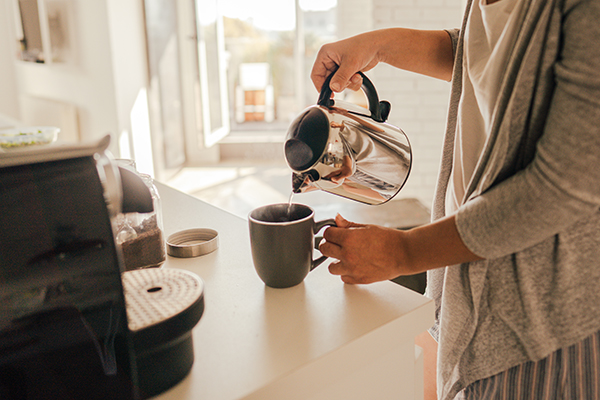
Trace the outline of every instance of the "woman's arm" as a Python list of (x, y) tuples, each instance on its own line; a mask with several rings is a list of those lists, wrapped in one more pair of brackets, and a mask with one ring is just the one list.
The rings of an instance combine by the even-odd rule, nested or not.
[(392, 279), (401, 275), (409, 275), (440, 267), (483, 259), (470, 251), (464, 244), (457, 231), (454, 216), (447, 217), (430, 224), (405, 231), (373, 225), (364, 225), (351, 223), (338, 215), (336, 219), (337, 227), (330, 227), (325, 230), (324, 235), (325, 242), (321, 243), (320, 250), (324, 255), (340, 260), (329, 265), (329, 271), (335, 275), (340, 275), (344, 283), (363, 284)]
[(399, 28), (390, 28), (368, 32), (325, 45), (320, 49), (312, 69), (311, 78), (316, 88), (320, 91), (325, 78), (338, 68), (330, 83), (331, 89), (338, 93), (346, 88), (357, 90), (361, 87), (362, 80), (357, 72), (370, 70), (380, 62), (386, 63), (398, 68), (448, 81), (452, 78), (453, 60), (452, 40), (445, 30), (422, 30)]

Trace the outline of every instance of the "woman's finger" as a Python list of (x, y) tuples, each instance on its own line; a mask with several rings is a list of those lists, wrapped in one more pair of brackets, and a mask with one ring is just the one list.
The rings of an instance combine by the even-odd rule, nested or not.
[(359, 227), (363, 227), (366, 225), (353, 222), (347, 220), (339, 214), (337, 214), (335, 218), (336, 224), (337, 226), (342, 228)]
[(342, 274), (341, 267), (341, 262), (339, 261), (333, 261), (335, 262), (331, 262), (328, 267), (330, 273), (334, 275), (340, 275)]
[(319, 244), (319, 251), (324, 255), (328, 257), (334, 258), (339, 260), (340, 259), (342, 254), (342, 250), (340, 246), (334, 243), (330, 242), (325, 239)]
[(325, 50), (324, 46), (320, 51), (314, 64), (310, 76), (312, 81), (315, 87), (319, 93), (322, 89), (322, 86), (328, 76), (336, 70), (338, 66), (336, 62), (329, 56)]
[(362, 84), (362, 77), (357, 73), (350, 78), (350, 82), (347, 87), (347, 89), (355, 91), (357, 91), (361, 88)]
[(329, 272), (333, 275), (338, 275), (344, 283), (349, 284), (358, 284), (371, 283), (371, 281), (367, 281), (354, 276), (351, 271), (349, 271), (344, 263), (340, 261), (336, 261), (329, 265)]
[(337, 227), (331, 226), (326, 229), (323, 233), (323, 237), (324, 237), (327, 243), (333, 244), (339, 247), (343, 247), (343, 242), (345, 237), (348, 232), (348, 229), (343, 227)]
[(361, 284), (362, 282), (349, 275), (342, 275), (341, 278), (344, 283), (349, 284), (353, 284), (353, 285), (357, 284)]

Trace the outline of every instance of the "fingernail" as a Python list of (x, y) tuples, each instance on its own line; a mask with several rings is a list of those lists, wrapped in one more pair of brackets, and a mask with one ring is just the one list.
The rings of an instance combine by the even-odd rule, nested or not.
[(334, 91), (339, 91), (341, 90), (341, 86), (340, 83), (336, 82), (335, 83), (331, 83), (330, 88)]

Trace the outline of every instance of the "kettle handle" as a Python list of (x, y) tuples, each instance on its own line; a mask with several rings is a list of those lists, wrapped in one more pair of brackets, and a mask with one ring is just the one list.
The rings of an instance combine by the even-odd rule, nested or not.
[[(371, 114), (370, 117), (377, 122), (385, 122), (388, 118), (391, 107), (390, 103), (384, 100), (380, 102), (378, 96), (377, 92), (374, 86), (364, 73), (358, 71), (362, 78), (362, 83), (361, 88), (368, 100), (369, 110)], [(332, 91), (329, 85), (331, 80), (331, 79), (337, 70), (337, 67), (326, 79), (321, 89), (317, 104), (321, 106), (330, 107), (334, 105), (334, 101), (331, 99)]]

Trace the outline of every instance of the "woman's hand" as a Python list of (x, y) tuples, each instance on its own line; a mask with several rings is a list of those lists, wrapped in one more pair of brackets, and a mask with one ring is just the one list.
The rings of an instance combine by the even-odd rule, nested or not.
[(338, 260), (330, 264), (329, 271), (335, 275), (340, 275), (344, 283), (363, 284), (392, 279), (401, 275), (411, 275), (428, 270), (483, 259), (472, 252), (464, 245), (456, 228), (454, 215), (445, 218), (429, 224), (406, 231), (373, 225), (363, 225), (350, 222), (338, 215), (336, 219), (337, 227), (328, 227), (324, 233), (325, 241), (320, 244), (319, 249), (324, 255)]
[(353, 90), (359, 90), (362, 84), (362, 77), (356, 72), (361, 71), (365, 72), (376, 66), (379, 62), (377, 51), (373, 43), (369, 43), (369, 37), (372, 34), (366, 33), (343, 40), (323, 45), (318, 53), (311, 72), (311, 78), (317, 90), (320, 91), (325, 80), (329, 75), (337, 70), (330, 82), (330, 89), (335, 92), (340, 92), (347, 88)]
[(344, 283), (363, 284), (392, 279), (403, 274), (402, 267), (403, 263), (402, 231), (373, 225), (363, 225), (350, 222), (337, 214), (336, 219), (337, 227), (330, 227), (325, 230), (324, 235), (325, 241), (320, 244), (319, 249), (324, 255), (340, 260), (330, 264), (329, 271), (335, 275), (340, 275)]
[(452, 44), (449, 34), (444, 31), (406, 29), (402, 28), (390, 28), (367, 32), (342, 40), (324, 45), (318, 53), (311, 72), (311, 79), (319, 92), (326, 78), (337, 69), (330, 82), (330, 87), (333, 92), (340, 92), (347, 88), (353, 90), (359, 90), (362, 84), (362, 78), (356, 73), (369, 71), (379, 63), (383, 62), (398, 68), (449, 81), (452, 75), (453, 63)]

